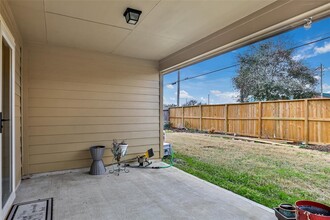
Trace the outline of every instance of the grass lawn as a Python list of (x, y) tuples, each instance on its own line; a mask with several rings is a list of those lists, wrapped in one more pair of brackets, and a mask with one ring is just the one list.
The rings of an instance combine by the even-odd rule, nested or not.
[(172, 143), (176, 160), (175, 166), (191, 174), (257, 202), (271, 208), (277, 206), (281, 203), (290, 203), (294, 205), (295, 201), (304, 199), (316, 201), (330, 205), (330, 154), (328, 153), (292, 147), (279, 146), (232, 140), (205, 134), (177, 133), (167, 133), (167, 137), (166, 142)]

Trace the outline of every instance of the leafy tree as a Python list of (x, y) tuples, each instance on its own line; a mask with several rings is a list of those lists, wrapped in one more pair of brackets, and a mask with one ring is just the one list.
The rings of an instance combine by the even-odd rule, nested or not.
[(241, 54), (238, 54), (237, 59), (240, 65), (238, 69), (238, 75), (232, 79), (234, 86), (240, 93), (238, 101), (242, 102), (274, 100), (309, 98), (317, 94), (315, 90), (317, 83), (314, 71), (307, 66), (300, 60), (294, 59), (293, 50), (286, 49), (284, 42), (267, 41), (262, 43), (251, 45), (247, 51)]

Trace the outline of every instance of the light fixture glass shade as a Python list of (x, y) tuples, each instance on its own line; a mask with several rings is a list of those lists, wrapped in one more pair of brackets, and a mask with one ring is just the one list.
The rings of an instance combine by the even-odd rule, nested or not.
[(138, 10), (129, 8), (128, 7), (124, 13), (125, 18), (127, 23), (130, 24), (134, 25), (138, 22), (140, 15), (142, 12)]

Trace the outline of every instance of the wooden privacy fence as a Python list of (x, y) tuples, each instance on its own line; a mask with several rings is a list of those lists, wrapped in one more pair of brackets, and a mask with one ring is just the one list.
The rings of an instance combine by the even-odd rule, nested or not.
[(263, 138), (288, 140), (300, 142), (304, 142), (314, 144), (330, 144), (330, 99), (306, 99), (302, 100), (291, 100), (228, 104), (214, 105), (205, 105), (170, 108), (170, 121), (175, 128), (185, 127), (190, 129), (194, 129), (206, 131), (213, 130), (216, 132)]

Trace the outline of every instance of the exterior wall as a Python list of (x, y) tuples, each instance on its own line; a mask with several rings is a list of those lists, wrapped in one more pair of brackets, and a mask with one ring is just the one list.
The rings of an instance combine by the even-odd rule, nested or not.
[[(127, 158), (141, 154), (151, 147), (154, 149), (155, 155), (159, 155), (160, 132), (159, 127), (160, 120), (159, 109), (159, 74), (157, 62), (101, 54), (60, 47), (32, 44), (25, 47), (24, 65), (25, 69), (24, 82), (24, 148), (25, 152), (23, 170), (25, 175), (29, 174), (85, 167), (89, 167), (91, 163), (89, 148), (94, 145), (104, 145), (108, 148), (112, 146), (112, 139), (120, 140), (125, 139), (129, 145)], [(107, 149), (103, 158), (105, 163), (112, 162), (111, 151)]]
[(20, 182), (21, 178), (21, 169), (22, 165), (21, 161), (22, 153), (22, 120), (21, 113), (22, 111), (21, 86), (22, 71), (21, 66), (21, 49), (23, 45), (22, 39), (20, 34), (7, 1), (5, 0), (0, 0), (0, 20), (5, 23), (8, 28), (9, 28), (11, 33), (15, 39), (16, 49), (15, 53), (16, 57), (15, 61), (16, 65), (15, 70), (15, 127), (16, 131), (15, 142), (15, 158), (16, 156), (15, 163), (15, 172), (16, 186), (18, 186)]

